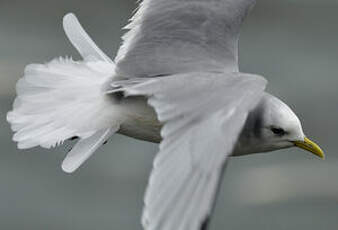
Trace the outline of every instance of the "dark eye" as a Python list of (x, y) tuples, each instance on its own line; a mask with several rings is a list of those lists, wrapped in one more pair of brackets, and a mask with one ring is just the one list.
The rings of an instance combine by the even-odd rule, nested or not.
[(271, 130), (274, 134), (281, 136), (285, 135), (285, 131), (281, 128), (278, 128), (272, 127)]

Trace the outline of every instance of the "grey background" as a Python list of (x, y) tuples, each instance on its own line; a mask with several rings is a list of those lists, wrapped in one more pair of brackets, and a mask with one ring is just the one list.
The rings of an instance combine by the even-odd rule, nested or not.
[[(306, 133), (320, 144), (327, 153), (327, 161), (321, 161), (298, 149), (278, 151), (268, 155), (264, 154), (232, 159), (226, 173), (210, 229), (295, 229), (299, 230), (338, 229), (338, 154), (337, 150), (338, 110), (337, 76), (338, 62), (338, 2), (334, 0), (258, 0), (258, 4), (243, 26), (240, 47), (241, 71), (261, 74), (269, 80), (268, 91), (280, 97), (294, 109), (301, 119)], [(158, 146), (117, 135), (78, 171), (72, 175), (67, 175), (61, 171), (60, 164), (68, 148), (64, 146), (51, 150), (36, 148), (20, 152), (11, 140), (11, 132), (5, 120), (6, 113), (10, 108), (15, 94), (14, 89), (15, 83), (22, 74), (25, 64), (45, 62), (57, 56), (71, 55), (76, 59), (80, 58), (64, 35), (61, 24), (63, 15), (70, 11), (76, 13), (84, 26), (103, 50), (113, 58), (120, 44), (121, 28), (127, 21), (136, 5), (133, 0), (98, 0), (94, 1), (66, 0), (51, 1), (47, 0), (18, 1), (0, 0), (0, 97), (1, 123), (0, 140), (0, 230), (46, 230), (76, 230), (141, 229), (139, 221), (142, 209), (142, 199), (153, 156)]]

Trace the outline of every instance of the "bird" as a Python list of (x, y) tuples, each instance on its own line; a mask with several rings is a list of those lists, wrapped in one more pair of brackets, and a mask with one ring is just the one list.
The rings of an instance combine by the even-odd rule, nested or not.
[(99, 48), (85, 31), (74, 14), (70, 13), (64, 16), (63, 25), (67, 37), (83, 58), (78, 61), (68, 57), (56, 58), (46, 63), (26, 65), (23, 76), (16, 84), (16, 97), (12, 109), (6, 116), (14, 133), (13, 138), (20, 150), (37, 146), (51, 148), (70, 140), (77, 141), (62, 162), (62, 169), (68, 173), (74, 172), (115, 133), (159, 144), (159, 150), (155, 157), (144, 199), (144, 205), (141, 222), (145, 230), (190, 230), (207, 229), (212, 215), (221, 179), (230, 157), (269, 152), (285, 148), (298, 147), (308, 151), (319, 157), (324, 158), (322, 149), (304, 134), (300, 120), (290, 107), (280, 99), (266, 92), (267, 79), (257, 74), (240, 72), (238, 53), (240, 26), (255, 4), (256, 0), (143, 0), (127, 26), (121, 44), (114, 61)]

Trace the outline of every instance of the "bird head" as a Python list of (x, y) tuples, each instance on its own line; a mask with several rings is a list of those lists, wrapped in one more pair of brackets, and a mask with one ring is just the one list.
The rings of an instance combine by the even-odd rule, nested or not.
[(323, 152), (319, 146), (308, 138), (304, 134), (301, 123), (299, 119), (295, 113), (291, 109), (291, 108), (279, 99), (273, 96), (266, 94), (259, 105), (259, 114), (261, 121), (261, 126), (257, 127), (260, 129), (260, 139), (264, 144), (266, 148), (270, 148), (270, 150), (273, 150), (291, 147), (295, 146), (301, 148), (310, 152), (323, 159), (325, 157)]
[[(301, 123), (298, 117), (291, 109), (291, 108), (279, 99), (269, 94), (265, 94), (258, 105), (250, 114), (244, 128), (247, 135), (240, 137), (240, 142), (242, 146), (242, 149), (238, 155), (245, 155), (242, 153), (249, 149), (254, 152), (266, 152), (285, 148), (298, 147), (308, 151), (323, 159), (325, 157), (323, 152), (319, 146), (304, 135)], [(243, 147), (243, 145), (246, 145), (250, 148)]]

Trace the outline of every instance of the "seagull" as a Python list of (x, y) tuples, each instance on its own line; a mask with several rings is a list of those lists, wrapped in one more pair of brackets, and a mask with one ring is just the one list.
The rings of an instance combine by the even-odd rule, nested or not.
[(12, 110), (6, 116), (14, 133), (13, 139), (21, 150), (38, 146), (49, 148), (62, 144), (65, 140), (78, 140), (62, 163), (62, 169), (68, 173), (74, 172), (101, 146), (115, 133), (159, 144), (159, 151), (155, 157), (144, 201), (142, 224), (146, 230), (191, 230), (206, 229), (212, 214), (221, 178), (229, 157), (273, 151), (297, 146), (324, 159), (324, 154), (320, 147), (305, 136), (299, 119), (286, 103), (264, 91), (268, 81), (259, 75), (240, 72), (238, 62), (238, 47), (240, 26), (254, 5), (256, 0), (143, 0), (127, 26), (123, 41), (114, 61), (97, 46), (82, 27), (74, 14), (70, 13), (64, 16), (63, 24), (66, 36), (84, 59), (76, 61), (71, 58), (57, 58), (43, 64), (30, 64), (25, 68), (23, 77), (17, 82), (16, 89), (17, 94)]

